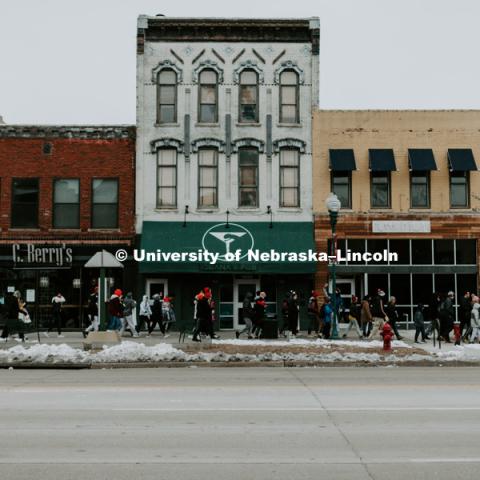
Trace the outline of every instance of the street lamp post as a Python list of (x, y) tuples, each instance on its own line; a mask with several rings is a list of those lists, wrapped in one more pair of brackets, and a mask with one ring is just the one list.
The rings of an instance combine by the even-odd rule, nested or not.
[[(336, 228), (338, 213), (341, 207), (341, 203), (337, 196), (333, 193), (330, 193), (326, 200), (326, 206), (329, 213), (332, 236), (332, 249), (331, 255), (336, 256)], [(336, 259), (332, 259), (330, 263), (332, 280), (332, 293), (331, 297), (333, 310), (333, 321), (331, 339), (338, 339), (338, 322), (337, 307), (336, 284)]]

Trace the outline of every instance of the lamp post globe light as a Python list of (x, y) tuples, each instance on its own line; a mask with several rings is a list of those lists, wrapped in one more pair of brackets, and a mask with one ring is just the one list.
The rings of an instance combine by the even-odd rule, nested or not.
[[(338, 214), (341, 208), (341, 203), (336, 194), (330, 193), (326, 200), (326, 206), (329, 213), (332, 236), (331, 249), (330, 255), (336, 255), (336, 226)], [(332, 282), (332, 290), (331, 298), (333, 310), (333, 317), (331, 339), (338, 339), (338, 322), (337, 307), (336, 284), (336, 260), (332, 259), (330, 262), (330, 267)]]

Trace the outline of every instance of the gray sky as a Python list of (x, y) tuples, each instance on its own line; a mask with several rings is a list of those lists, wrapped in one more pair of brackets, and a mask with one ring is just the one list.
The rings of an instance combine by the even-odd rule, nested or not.
[(246, 0), (237, 1), (218, 0), (0, 0), (0, 113), (8, 123), (135, 123), (135, 40), (137, 15), (162, 13), (169, 16), (231, 16), (288, 17), (319, 16), (321, 23), (320, 72), (321, 81), (320, 104), (322, 108), (346, 109), (403, 108), (480, 108), (480, 28), (480, 3), (476, 0)]

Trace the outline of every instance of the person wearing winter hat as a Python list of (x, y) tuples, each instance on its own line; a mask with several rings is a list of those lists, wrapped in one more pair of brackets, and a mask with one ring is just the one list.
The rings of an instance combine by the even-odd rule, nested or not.
[(212, 298), (212, 294), (209, 287), (205, 287), (195, 298), (196, 304), (196, 315), (197, 321), (192, 340), (196, 342), (200, 341), (199, 335), (203, 333), (211, 337), (212, 339), (216, 337), (213, 331), (212, 314), (211, 302)]
[(371, 311), (373, 319), (373, 324), (372, 329), (368, 338), (372, 339), (382, 331), (385, 322), (388, 318), (385, 312), (384, 308), (384, 304), (383, 300), (385, 296), (385, 292), (379, 288), (376, 295), (372, 298), (372, 306)]
[(133, 298), (132, 292), (128, 292), (126, 296), (123, 301), (123, 317), (121, 320), (120, 337), (126, 328), (130, 329), (131, 336), (135, 337), (139, 337), (136, 327), (136, 323), (134, 320), (134, 312), (136, 308), (136, 302)]
[(110, 298), (108, 302), (108, 311), (110, 316), (110, 320), (108, 325), (107, 330), (111, 331), (116, 330), (120, 330), (122, 325), (121, 320), (123, 316), (123, 306), (121, 300), (123, 293), (121, 289), (116, 289)]

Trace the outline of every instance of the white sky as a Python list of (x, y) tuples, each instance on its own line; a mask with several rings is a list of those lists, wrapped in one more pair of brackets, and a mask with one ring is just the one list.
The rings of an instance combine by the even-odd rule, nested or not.
[(320, 72), (321, 81), (320, 104), (322, 108), (346, 109), (403, 108), (480, 108), (480, 3), (476, 0), (266, 0), (90, 0), (0, 0), (0, 114), (9, 123), (135, 123), (135, 53), (136, 19), (139, 14), (177, 16), (307, 17), (319, 15), (321, 23)]

